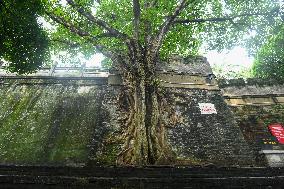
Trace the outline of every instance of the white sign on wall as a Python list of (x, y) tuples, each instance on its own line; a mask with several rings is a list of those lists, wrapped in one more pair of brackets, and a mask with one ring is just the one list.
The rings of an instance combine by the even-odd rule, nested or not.
[(217, 114), (217, 112), (214, 104), (210, 103), (198, 103), (201, 113), (202, 114)]

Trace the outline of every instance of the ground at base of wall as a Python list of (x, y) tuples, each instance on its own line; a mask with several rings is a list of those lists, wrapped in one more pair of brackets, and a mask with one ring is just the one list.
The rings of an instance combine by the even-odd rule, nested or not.
[(0, 166), (0, 182), (1, 188), (87, 188), (113, 188), (117, 189), (121, 188), (125, 189), (150, 188), (284, 188), (284, 169), (278, 168), (267, 168), (263, 167), (253, 168), (221, 167), (217, 168), (212, 166), (208, 167), (148, 167), (65, 167), (23, 166)]

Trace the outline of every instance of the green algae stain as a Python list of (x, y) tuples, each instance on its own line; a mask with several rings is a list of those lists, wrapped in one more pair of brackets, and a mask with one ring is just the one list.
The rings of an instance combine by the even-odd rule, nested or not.
[(55, 108), (53, 116), (53, 123), (52, 123), (47, 136), (45, 148), (46, 155), (50, 160), (55, 161), (60, 161), (64, 159), (69, 162), (69, 161), (74, 162), (81, 160), (86, 160), (88, 151), (87, 146), (90, 140), (91, 134), (93, 130), (95, 121), (95, 103), (90, 98), (80, 97), (69, 97), (61, 99), (61, 103), (59, 103), (59, 107)]
[(120, 151), (121, 151), (121, 147), (119, 143), (110, 143), (108, 144), (104, 144), (103, 148), (101, 152), (102, 153), (97, 154), (96, 160), (95, 160), (98, 164), (103, 165), (112, 165), (116, 164), (117, 157)]
[(0, 114), (0, 163), (18, 163), (22, 164), (55, 163), (77, 163), (86, 162), (88, 155), (88, 146), (93, 131), (96, 115), (96, 100), (94, 96), (96, 92), (95, 86), (89, 91), (78, 93), (80, 87), (73, 85), (39, 85), (35, 84), (29, 85), (17, 85), (17, 82), (10, 85), (0, 86), (0, 105), (1, 109)]

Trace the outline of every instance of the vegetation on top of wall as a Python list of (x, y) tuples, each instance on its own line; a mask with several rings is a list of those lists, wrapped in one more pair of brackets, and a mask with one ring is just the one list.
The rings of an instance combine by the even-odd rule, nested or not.
[(284, 125), (284, 105), (278, 104), (279, 105), (275, 105), (270, 108), (265, 109), (265, 113), (263, 115), (259, 114), (257, 117), (258, 119), (262, 119), (263, 120), (265, 125), (268, 126), (269, 124), (276, 123), (280, 123)]

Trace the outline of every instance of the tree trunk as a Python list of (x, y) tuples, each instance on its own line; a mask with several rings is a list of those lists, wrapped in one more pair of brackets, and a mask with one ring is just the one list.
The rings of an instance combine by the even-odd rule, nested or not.
[(164, 97), (158, 91), (158, 87), (154, 85), (149, 85), (151, 86), (146, 86), (146, 126), (148, 145), (148, 163), (153, 164), (168, 164), (174, 162), (174, 154), (168, 143), (167, 138), (166, 128), (167, 124), (165, 123), (170, 123), (169, 119), (171, 112), (166, 111), (172, 108), (170, 104), (165, 103)]
[(123, 137), (124, 143), (123, 149), (119, 155), (117, 160), (117, 164), (126, 165), (166, 164), (174, 162), (174, 154), (168, 144), (166, 136), (166, 123), (169, 123), (167, 119), (171, 114), (167, 111), (169, 108), (165, 102), (164, 97), (160, 94), (158, 94), (158, 86), (152, 81), (147, 81), (144, 79), (138, 78), (138, 79), (130, 82), (133, 86), (128, 86), (128, 90), (124, 94), (124, 100), (120, 103), (126, 103), (128, 107), (124, 111), (126, 114), (125, 125)]
[(122, 151), (119, 155), (117, 161), (118, 164), (125, 164), (142, 165), (147, 164), (147, 156), (148, 150), (146, 129), (145, 122), (145, 115), (146, 111), (145, 100), (145, 89), (143, 79), (140, 83), (136, 83), (132, 86), (128, 87), (126, 94), (123, 94), (122, 96), (124, 100), (120, 103), (128, 103), (121, 105), (126, 106), (125, 112), (127, 117), (124, 130), (123, 136), (123, 140), (125, 140)]

